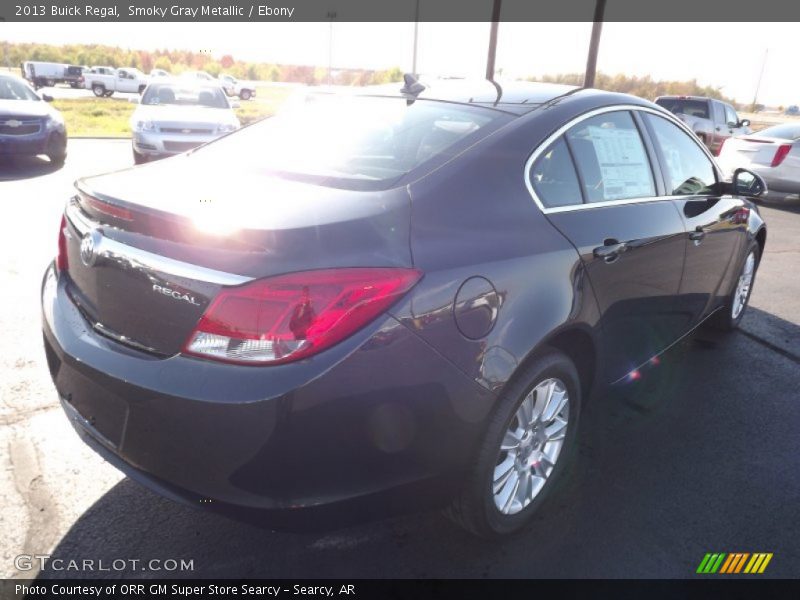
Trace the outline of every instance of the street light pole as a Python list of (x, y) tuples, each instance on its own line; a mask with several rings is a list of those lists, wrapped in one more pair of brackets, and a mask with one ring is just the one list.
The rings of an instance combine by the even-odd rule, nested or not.
[(416, 0), (415, 16), (414, 23), (413, 51), (412, 62), (412, 68), (411, 72), (416, 78), (417, 74), (417, 62), (418, 40), (419, 11), (420, 0)]
[(498, 28), (501, 9), (501, 0), (494, 0), (493, 6), (491, 27), (486, 70), (486, 79), (492, 81), (494, 80)]
[(333, 22), (337, 15), (336, 11), (328, 11), (326, 17), (330, 20), (329, 27), (329, 49), (328, 74), (327, 81), (328, 85), (332, 85), (332, 60), (333, 38)]
[(765, 52), (756, 88), (753, 101), (751, 108), (751, 112), (755, 112), (756, 110), (757, 99), (761, 84), (765, 67), (767, 61), (768, 51), (768, 47)]
[(595, 85), (596, 66), (600, 40), (602, 29), (603, 18), (606, 2), (606, 0), (596, 0), (593, 25), (590, 42), (583, 87), (589, 88)]

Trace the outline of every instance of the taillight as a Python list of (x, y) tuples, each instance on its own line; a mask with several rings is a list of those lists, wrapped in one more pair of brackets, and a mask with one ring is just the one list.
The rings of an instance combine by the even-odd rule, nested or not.
[(717, 150), (716, 155), (717, 156), (721, 156), (723, 147), (728, 138), (723, 138)]
[(185, 353), (223, 361), (244, 364), (279, 364), (308, 357), (334, 345), (353, 334), (383, 313), (398, 299), (415, 285), (422, 275), (418, 270), (397, 268), (344, 268), (294, 273), (268, 278), (233, 288), (224, 288), (207, 309), (184, 346)]
[(133, 221), (133, 215), (131, 211), (116, 205), (106, 202), (85, 194), (81, 194), (81, 202), (84, 207), (100, 213), (105, 216), (109, 216), (126, 221)]
[(790, 144), (781, 144), (777, 149), (770, 166), (775, 167), (780, 165), (789, 153), (791, 151), (792, 145)]
[(62, 272), (67, 271), (68, 267), (67, 246), (65, 230), (67, 226), (66, 216), (62, 215), (58, 237), (58, 248), (56, 260), (56, 267), (58, 272)]

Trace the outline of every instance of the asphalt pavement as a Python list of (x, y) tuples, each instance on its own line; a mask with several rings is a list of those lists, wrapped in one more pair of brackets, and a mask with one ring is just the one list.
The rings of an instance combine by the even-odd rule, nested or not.
[[(132, 163), (129, 141), (71, 140), (66, 166), (53, 170), (45, 158), (0, 163), (0, 208), (5, 218), (0, 243), (0, 455), (0, 531), (0, 574), (4, 577), (142, 576), (307, 578), (410, 577), (692, 577), (706, 552), (774, 552), (764, 577), (800, 577), (800, 540), (797, 535), (797, 504), (800, 487), (800, 206), (765, 206), (762, 210), (769, 227), (768, 244), (742, 331), (729, 335), (699, 333), (666, 354), (659, 368), (629, 391), (594, 398), (584, 412), (578, 456), (561, 488), (527, 531), (510, 539), (492, 543), (474, 539), (434, 512), (410, 515), (372, 523), (303, 533), (274, 532), (175, 504), (125, 478), (81, 443), (61, 412), (46, 367), (41, 341), (38, 292), (41, 275), (56, 249), (56, 234), (63, 205), (76, 177), (126, 167)], [(122, 569), (90, 573), (17, 568), (15, 556), (48, 553), (54, 559), (141, 560)], [(193, 570), (179, 572), (140, 570), (148, 559), (192, 560)]]

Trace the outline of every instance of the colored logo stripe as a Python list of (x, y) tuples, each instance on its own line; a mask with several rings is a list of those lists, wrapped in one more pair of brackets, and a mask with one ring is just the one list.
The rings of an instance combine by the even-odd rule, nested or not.
[(729, 553), (707, 553), (704, 557), (697, 569), (697, 574), (737, 574), (743, 572), (749, 574), (759, 574), (764, 572), (767, 566), (773, 557), (773, 553)]
[(747, 573), (763, 573), (773, 556), (773, 553), (754, 553), (744, 572)]
[(716, 573), (726, 555), (725, 553), (707, 553), (697, 570), (697, 573), (711, 574)]

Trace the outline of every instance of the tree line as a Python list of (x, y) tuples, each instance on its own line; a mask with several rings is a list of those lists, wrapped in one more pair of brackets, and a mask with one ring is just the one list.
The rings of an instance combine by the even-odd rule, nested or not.
[[(11, 68), (18, 68), (22, 62), (29, 61), (55, 62), (83, 66), (135, 67), (148, 74), (155, 67), (177, 75), (188, 70), (202, 70), (216, 76), (224, 72), (240, 79), (279, 82), (294, 82), (312, 85), (328, 83), (328, 70), (319, 66), (279, 64), (241, 61), (228, 54), (220, 57), (215, 57), (203, 52), (167, 49), (147, 50), (135, 50), (96, 44), (77, 44), (55, 45), (36, 43), (20, 43), (0, 42), (0, 59), (2, 65)], [(370, 85), (401, 81), (403, 73), (398, 67), (384, 70), (352, 69), (334, 69), (330, 83), (337, 85)]]
[[(242, 61), (228, 54), (216, 58), (207, 53), (173, 49), (135, 50), (96, 44), (70, 44), (58, 46), (49, 44), (0, 42), (0, 60), (6, 67), (15, 68), (25, 61), (44, 61), (83, 65), (106, 65), (114, 67), (135, 67), (147, 73), (156, 67), (177, 75), (186, 70), (204, 70), (215, 76), (221, 73), (228, 73), (240, 79), (279, 82), (294, 82), (312, 85), (329, 83), (327, 68), (308, 65), (292, 65)], [(724, 96), (720, 87), (700, 85), (696, 79), (685, 81), (666, 81), (654, 80), (649, 76), (610, 75), (598, 72), (594, 87), (610, 91), (627, 93), (651, 100), (660, 95), (694, 95), (711, 97), (735, 104), (733, 100)], [(330, 83), (337, 85), (370, 85), (401, 81), (403, 73), (399, 67), (384, 70), (338, 69), (333, 71)], [(532, 78), (530, 80), (567, 84), (581, 86), (583, 79), (583, 73), (566, 73)]]
[[(644, 76), (610, 75), (602, 73), (597, 73), (594, 88), (630, 94), (653, 101), (657, 96), (672, 95), (690, 95), (710, 97), (735, 105), (737, 109), (741, 108), (733, 99), (725, 96), (721, 91), (721, 87), (717, 87), (708, 85), (704, 86), (699, 84), (696, 79), (685, 81), (668, 81), (654, 80), (648, 75)], [(581, 86), (583, 81), (583, 73), (567, 73), (569, 74), (547, 75), (534, 79), (538, 81)]]

